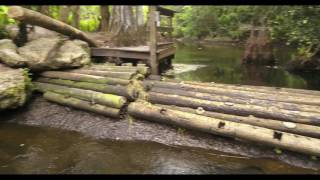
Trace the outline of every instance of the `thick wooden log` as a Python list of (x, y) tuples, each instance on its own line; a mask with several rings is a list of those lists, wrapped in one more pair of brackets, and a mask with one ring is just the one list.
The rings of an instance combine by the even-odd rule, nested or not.
[(273, 94), (257, 92), (244, 91), (236, 90), (232, 90), (221, 88), (214, 87), (210, 87), (195, 85), (180, 83), (166, 82), (160, 81), (144, 80), (144, 85), (147, 89), (151, 89), (153, 87), (160, 87), (165, 88), (178, 89), (188, 91), (192, 91), (196, 92), (207, 93), (215, 95), (224, 95), (226, 96), (240, 98), (238, 97), (247, 98), (252, 98), (265, 100), (269, 100), (282, 102), (286, 102), (299, 104), (314, 105), (320, 105), (320, 98), (310, 98), (298, 96), (291, 96), (281, 95), (274, 93)]
[(297, 89), (289, 88), (275, 87), (259, 86), (245, 85), (239, 84), (235, 85), (231, 84), (227, 84), (210, 82), (205, 83), (203, 82), (185, 81), (181, 81), (172, 79), (166, 79), (163, 81), (168, 82), (182, 83), (189, 84), (203, 86), (216, 87), (225, 88), (229, 89), (230, 88), (237, 90), (242, 90), (253, 91), (270, 93), (287, 94), (293, 94), (301, 96), (301, 95), (308, 96), (308, 95), (315, 96), (320, 96), (320, 91), (311, 90)]
[(80, 99), (71, 97), (49, 91), (44, 94), (44, 98), (50, 101), (63, 105), (69, 106), (83, 110), (85, 110), (96, 113), (111, 117), (116, 118), (121, 118), (121, 113), (120, 109), (113, 108), (104, 106), (104, 105), (95, 104), (91, 104), (89, 101), (85, 101)]
[(93, 70), (81, 69), (76, 69), (74, 70), (69, 70), (68, 72), (83, 74), (93, 75), (106, 77), (117, 78), (129, 80), (135, 75), (135, 73), (129, 72), (122, 72), (106, 71)]
[(35, 25), (46, 28), (47, 29), (55, 31), (65, 35), (85, 41), (91, 46), (94, 47), (98, 47), (97, 43), (93, 40), (88, 37), (85, 33), (71, 26), (60, 21), (56, 20), (52, 18), (35, 11), (18, 6), (10, 6), (8, 12), (8, 16), (16, 20), (21, 21), (28, 24)]
[(121, 79), (117, 78), (109, 78), (98, 76), (90, 75), (75, 73), (68, 72), (54, 71), (47, 71), (42, 73), (41, 72), (41, 76), (45, 77), (62, 79), (78, 81), (85, 82), (98, 83), (102, 84), (117, 85), (128, 85), (130, 81), (128, 80)]
[(92, 65), (85, 68), (91, 69), (98, 70), (104, 71), (103, 70), (107, 71), (111, 71), (128, 72), (138, 72), (144, 75), (150, 74), (150, 69), (149, 67), (139, 66), (118, 66), (102, 65)]
[(153, 92), (167, 94), (183, 96), (195, 98), (205, 100), (221, 102), (230, 103), (249, 105), (255, 105), (265, 107), (274, 107), (287, 110), (303, 112), (311, 112), (320, 113), (320, 107), (318, 106), (305, 105), (301, 104), (297, 104), (282, 102), (273, 101), (260, 99), (241, 97), (237, 98), (238, 97), (231, 97), (218, 95), (214, 95), (206, 93), (195, 92), (176, 89), (154, 87), (149, 91)]
[(118, 85), (114, 86), (113, 85), (101, 84), (85, 82), (80, 82), (69, 80), (58, 79), (46, 78), (39, 78), (38, 77), (37, 82), (48, 83), (66, 86), (76, 88), (90, 90), (96, 91), (109, 94), (113, 94), (126, 97), (127, 98), (130, 100), (132, 100), (138, 97), (138, 95), (136, 91), (129, 91), (127, 87), (125, 86)]
[(264, 107), (253, 105), (236, 104), (232, 103), (211, 101), (198, 99), (189, 97), (174, 95), (150, 92), (149, 95), (149, 101), (152, 103), (162, 104), (169, 105), (174, 105), (184, 107), (196, 108), (201, 107), (207, 111), (211, 111), (224, 113), (238, 115), (243, 116), (247, 116), (251, 115), (262, 118), (272, 119), (276, 119), (286, 121), (315, 125), (320, 125), (320, 113), (306, 112), (288, 111), (290, 110), (279, 109), (275, 107)]
[(91, 102), (92, 104), (96, 103), (110, 107), (119, 109), (123, 107), (126, 103), (127, 101), (125, 97), (115, 95), (111, 94), (107, 94), (93, 91), (67, 87), (63, 86), (45, 83), (35, 82), (34, 84), (36, 88), (36, 90), (40, 91), (44, 93), (48, 91), (49, 91), (61, 94), (72, 97), (77, 98)]
[(311, 155), (320, 156), (320, 141), (319, 139), (278, 131), (273, 130), (261, 127), (254, 126), (246, 124), (228, 121), (223, 120), (184, 112), (156, 106), (150, 104), (135, 102), (128, 105), (128, 113), (133, 117), (146, 120), (175, 125), (186, 128), (229, 137), (237, 138), (262, 144), (282, 148), (288, 150), (306, 154)]
[(183, 107), (156, 104), (157, 106), (162, 107), (169, 109), (177, 110), (181, 111), (200, 115), (219, 119), (229, 121), (241, 123), (248, 124), (256, 126), (268, 128), (270, 129), (277, 130), (290, 133), (302, 135), (310, 137), (319, 138), (320, 136), (320, 128), (319, 126), (315, 126), (298, 123), (287, 122), (270, 119), (256, 118), (258, 117), (250, 116), (245, 117), (243, 116), (239, 116), (221, 113), (212, 112), (203, 110), (204, 109), (195, 109)]

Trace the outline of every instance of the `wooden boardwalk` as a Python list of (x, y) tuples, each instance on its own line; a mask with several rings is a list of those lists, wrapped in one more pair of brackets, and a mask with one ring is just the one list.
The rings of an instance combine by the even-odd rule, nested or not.
[[(113, 57), (126, 58), (145, 61), (146, 64), (151, 65), (147, 63), (150, 58), (150, 47), (148, 46), (135, 46), (133, 47), (122, 47), (110, 48), (106, 47), (96, 48), (91, 48), (91, 52), (92, 56), (97, 57)], [(158, 43), (157, 54), (157, 60), (160, 61), (166, 58), (171, 57), (171, 58), (174, 56), (176, 49), (173, 42), (166, 42), (164, 43)]]
[[(127, 61), (128, 58), (131, 61), (137, 61), (137, 63), (143, 63), (151, 67), (151, 72), (155, 75), (159, 75), (162, 71), (171, 67), (172, 65), (171, 61), (174, 57), (176, 50), (172, 41), (172, 34), (173, 30), (172, 25), (172, 18), (176, 12), (159, 6), (150, 6), (148, 25), (149, 25), (149, 41), (147, 46), (121, 47), (110, 48), (108, 47), (91, 47), (91, 53), (93, 57), (106, 57), (119, 58), (123, 61)], [(158, 32), (165, 32), (168, 34), (169, 42), (158, 42), (157, 36)], [(160, 16), (165, 16), (169, 21), (169, 25), (165, 26), (160, 26)]]

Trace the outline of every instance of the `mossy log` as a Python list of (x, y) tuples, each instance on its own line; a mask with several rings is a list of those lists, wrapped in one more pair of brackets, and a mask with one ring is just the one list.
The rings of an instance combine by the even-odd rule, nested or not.
[(245, 117), (243, 116), (239, 116), (221, 113), (212, 112), (208, 111), (205, 111), (201, 109), (195, 109), (183, 107), (174, 106), (170, 106), (166, 105), (156, 104), (157, 106), (166, 108), (168, 109), (177, 110), (181, 111), (200, 115), (219, 119), (229, 121), (241, 123), (248, 124), (256, 126), (263, 127), (275, 130), (296, 134), (303, 135), (305, 136), (319, 138), (320, 136), (320, 128), (319, 126), (315, 126), (298, 123), (287, 122), (270, 119), (256, 118), (258, 117), (250, 116)]
[(129, 80), (136, 74), (132, 72), (122, 72), (106, 71), (93, 70), (81, 69), (76, 69), (74, 70), (69, 70), (68, 72), (83, 74), (86, 74), (100, 76), (106, 77), (117, 78)]
[(80, 82), (69, 80), (56, 79), (48, 78), (39, 78), (38, 77), (37, 82), (48, 83), (66, 86), (76, 88), (90, 90), (96, 91), (109, 94), (113, 94), (126, 97), (127, 99), (132, 100), (138, 97), (138, 95), (136, 91), (129, 91), (127, 86), (115, 85), (114, 87), (113, 85), (101, 84), (85, 82)]
[(102, 65), (93, 65), (86, 67), (89, 69), (101, 70), (112, 71), (126, 72), (131, 71), (136, 71), (140, 73), (141, 74), (146, 75), (150, 74), (150, 69), (149, 67), (139, 66), (118, 66)]
[(49, 92), (44, 93), (44, 98), (48, 100), (59, 104), (68, 106), (83, 110), (85, 110), (96, 113), (115, 118), (121, 118), (121, 113), (120, 109), (108, 107), (103, 105), (97, 104), (92, 104), (91, 102), (72, 97), (48, 91)]
[(35, 11), (18, 6), (10, 6), (8, 12), (8, 16), (16, 20), (24, 22), (24, 23), (38, 26), (43, 27), (47, 29), (55, 31), (65, 35), (85, 41), (91, 46), (94, 47), (98, 47), (97, 43), (86, 35), (85, 33), (67, 24), (47, 16)]
[(45, 77), (62, 79), (78, 81), (85, 82), (98, 83), (102, 84), (117, 85), (128, 85), (130, 81), (128, 80), (121, 79), (117, 78), (110, 78), (98, 76), (90, 75), (75, 73), (68, 72), (54, 71), (47, 71), (42, 73), (41, 72), (41, 76)]
[(143, 82), (146, 89), (150, 89), (153, 87), (160, 87), (165, 88), (178, 89), (188, 91), (192, 91), (196, 92), (207, 93), (215, 95), (222, 95), (226, 96), (240, 98), (238, 97), (245, 98), (252, 98), (265, 100), (269, 100), (282, 102), (286, 102), (299, 104), (314, 105), (320, 105), (320, 98), (302, 97), (292, 96), (288, 95), (284, 95), (273, 93), (273, 94), (258, 92), (245, 91), (237, 90), (233, 90), (215, 87), (209, 87), (189, 84), (179, 83), (169, 82), (157, 81), (147, 80)]
[[(312, 96), (310, 97), (320, 96), (320, 91), (310, 90), (299, 89), (287, 88), (277, 87), (257, 86), (245, 85), (239, 84), (235, 85), (231, 84), (225, 84), (221, 83), (207, 82), (206, 83), (202, 82), (186, 81), (182, 81), (171, 79), (165, 79), (164, 82), (171, 82), (180, 83), (203, 86), (208, 87), (217, 87), (221, 88), (238, 90), (249, 91), (259, 92), (266, 93), (274, 93), (287, 95), (306, 96)], [(157, 79), (153, 79), (151, 80), (155, 80)]]
[(132, 116), (136, 118), (179, 126), (182, 127), (194, 130), (197, 130), (213, 134), (235, 138), (237, 138), (262, 144), (282, 148), (288, 150), (306, 154), (311, 155), (320, 156), (320, 141), (319, 139), (278, 131), (273, 130), (261, 127), (254, 126), (246, 124), (222, 120), (220, 119), (203, 116), (185, 112), (174, 110), (167, 108), (160, 107), (146, 103), (133, 102), (128, 107), (128, 113)]
[(277, 108), (272, 106), (270, 107), (264, 107), (253, 105), (249, 105), (239, 104), (224, 102), (218, 102), (198, 99), (189, 97), (174, 95), (150, 92), (148, 98), (151, 103), (163, 104), (168, 105), (174, 105), (184, 107), (196, 108), (201, 107), (207, 111), (211, 111), (224, 113), (238, 115), (243, 116), (247, 116), (251, 115), (262, 118), (273, 119), (278, 119), (278, 120), (294, 122), (306, 124), (316, 125), (320, 125), (320, 113), (308, 112), (291, 111)]
[(48, 91), (49, 91), (76, 98), (89, 101), (94, 104), (95, 103), (96, 103), (110, 107), (119, 109), (123, 107), (127, 101), (125, 97), (111, 94), (106, 94), (89, 90), (85, 90), (81, 89), (73, 88), (57, 85), (45, 83), (36, 82), (34, 83), (36, 90), (40, 91), (44, 93)]
[(195, 92), (176, 89), (154, 87), (149, 91), (153, 92), (167, 94), (183, 96), (195, 98), (204, 100), (215, 101), (219, 102), (232, 103), (248, 105), (253, 105), (265, 107), (274, 107), (287, 110), (305, 112), (311, 112), (320, 113), (320, 109), (319, 106), (313, 106), (309, 105), (297, 104), (282, 102), (273, 101), (267, 100), (250, 98), (240, 97), (239, 98), (235, 97), (230, 97), (226, 96), (216, 95), (205, 93)]

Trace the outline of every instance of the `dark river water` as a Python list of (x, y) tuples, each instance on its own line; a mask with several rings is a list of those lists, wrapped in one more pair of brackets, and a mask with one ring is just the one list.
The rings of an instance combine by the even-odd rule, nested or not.
[(0, 173), (18, 173), (31, 173), (35, 174), (42, 173), (60, 173), (109, 174), (245, 174), (252, 173), (256, 174), (269, 173), (317, 173), (315, 171), (290, 166), (280, 162), (269, 159), (259, 159), (240, 157), (233, 155), (229, 155), (218, 152), (182, 147), (173, 147), (160, 144), (140, 141), (137, 142), (104, 140), (98, 140), (87, 137), (75, 132), (58, 130), (60, 129), (34, 127), (7, 123), (0, 124)]
[(274, 66), (245, 66), (241, 65), (241, 58), (243, 51), (242, 47), (222, 45), (209, 46), (183, 45), (181, 44), (177, 46), (177, 54), (174, 63), (191, 64), (197, 64), (206, 65), (206, 67), (200, 68), (194, 71), (182, 73), (176, 76), (177, 79), (186, 80), (232, 84), (260, 85), (265, 86), (269, 86), (284, 87), (304, 89), (320, 90), (320, 78), (314, 78), (316, 77), (320, 77), (320, 73), (305, 73), (293, 74), (283, 69), (283, 65), (290, 60), (293, 50), (285, 47), (277, 48), (275, 50), (275, 56), (277, 64)]
[[(34, 127), (2, 122), (0, 125), (0, 174), (41, 173), (75, 173), (124, 174), (239, 174), (243, 173), (247, 174), (274, 173), (318, 173), (314, 171), (288, 165), (279, 161), (268, 159), (257, 159), (225, 154), (220, 152), (209, 151), (184, 147), (173, 147), (160, 144), (140, 141), (136, 142), (106, 140), (96, 140), (78, 133), (56, 129), (39, 127)], [(264, 67), (256, 68), (246, 68), (240, 65), (241, 48), (219, 46), (198, 48), (193, 46), (178, 46), (178, 51), (174, 63), (203, 64), (208, 66), (192, 72), (188, 72), (178, 75), (177, 78), (187, 80), (193, 80), (207, 82), (211, 81), (218, 82), (236, 84), (247, 84), (281, 86), (297, 88), (319, 89), (319, 82), (314, 81), (310, 78), (291, 74), (281, 69), (280, 64), (277, 69)], [(281, 65), (288, 56), (288, 51), (283, 49), (279, 56)]]

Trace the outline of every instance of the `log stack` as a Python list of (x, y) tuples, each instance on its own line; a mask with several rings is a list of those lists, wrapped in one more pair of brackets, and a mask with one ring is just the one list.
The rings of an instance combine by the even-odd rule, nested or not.
[(151, 104), (131, 103), (128, 108), (128, 112), (131, 116), (152, 121), (161, 122), (175, 125), (229, 137), (256, 142), (267, 145), (307, 154), (312, 155), (319, 156), (320, 150), (317, 144), (320, 142), (320, 93), (316, 91), (301, 90), (282, 88), (276, 88), (232, 85), (209, 83), (187, 82), (172, 80), (144, 80), (143, 84), (148, 93), (148, 100)]
[[(148, 72), (149, 71), (147, 67), (139, 68), (141, 67), (115, 66), (106, 64), (104, 65), (95, 65), (78, 69), (62, 71), (48, 71), (41, 73), (39, 78), (34, 83), (36, 90), (44, 93), (44, 98), (51, 101), (64, 105), (73, 107), (93, 112), (116, 118), (121, 118), (124, 114), (126, 105), (131, 101), (139, 97), (142, 85), (141, 81)], [(99, 68), (99, 70), (94, 70), (94, 68)]]

